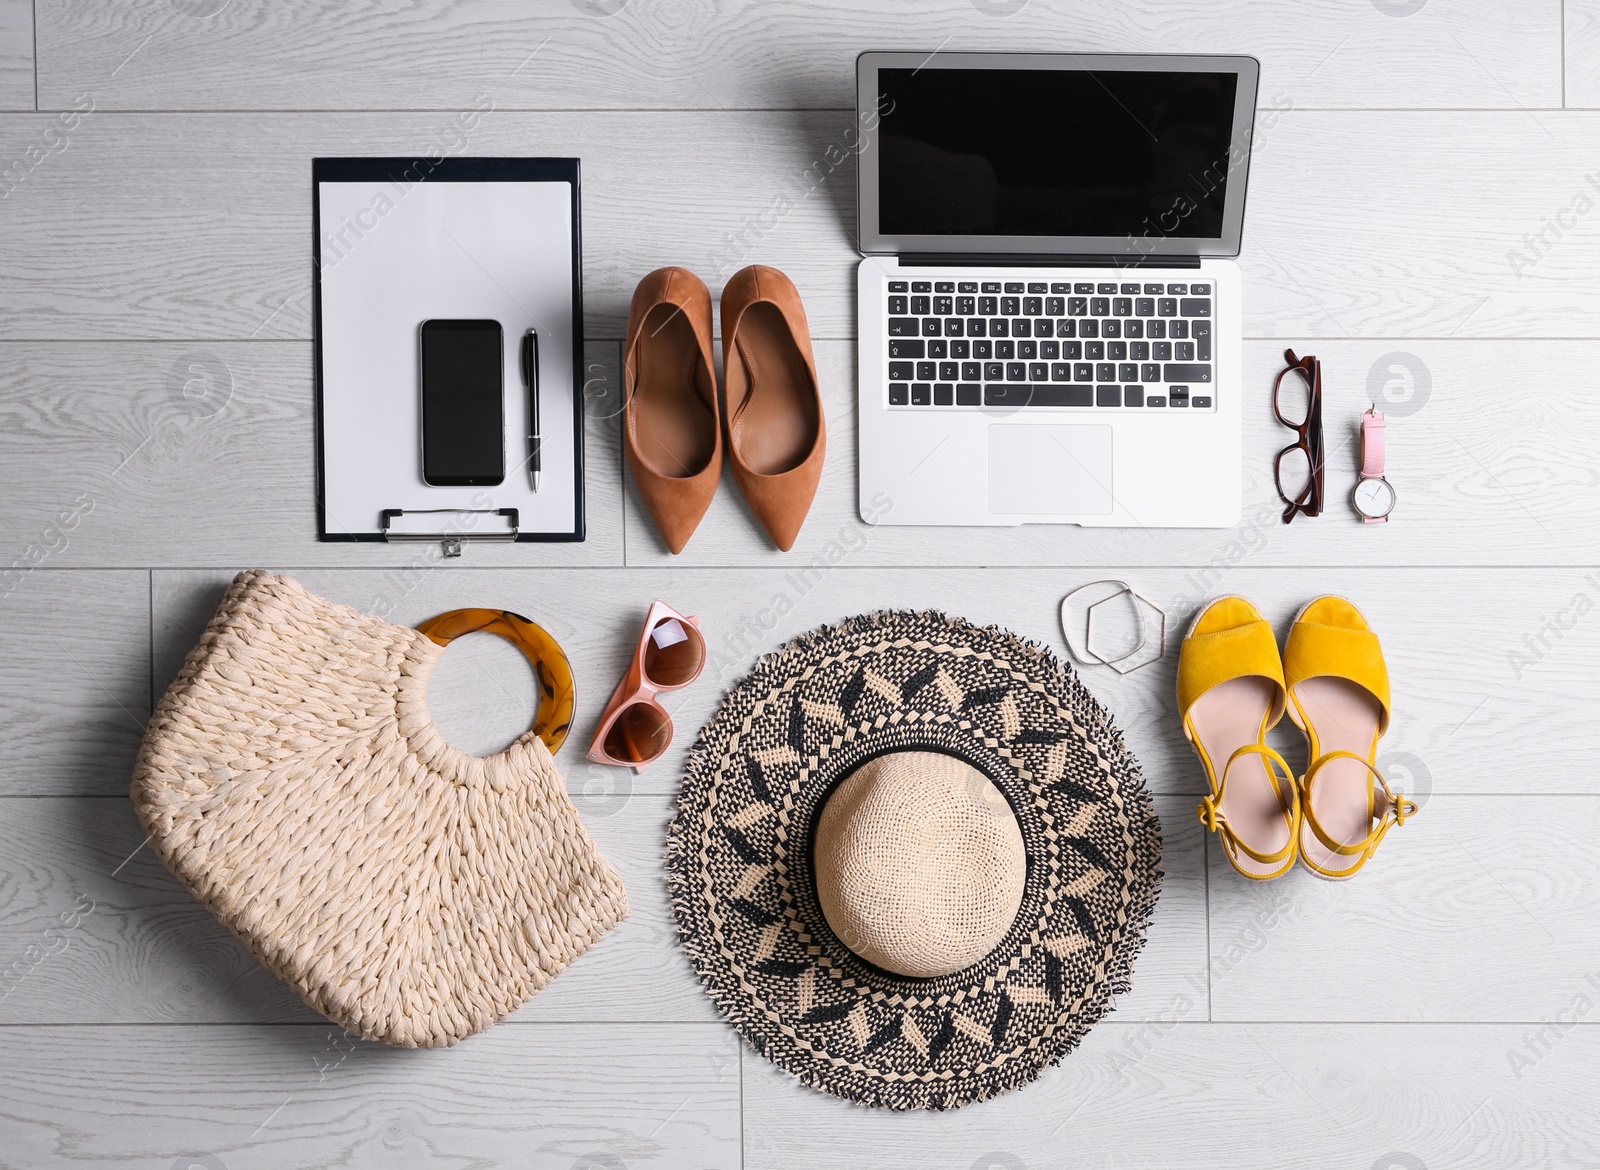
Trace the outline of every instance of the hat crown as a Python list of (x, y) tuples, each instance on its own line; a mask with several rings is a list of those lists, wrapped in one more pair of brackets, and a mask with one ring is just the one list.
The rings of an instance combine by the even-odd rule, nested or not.
[(1021, 904), (1027, 869), (1022, 833), (1010, 804), (987, 776), (961, 759), (939, 752), (907, 750), (887, 753), (862, 764), (830, 795), (818, 819), (814, 847), (817, 894), (825, 919), (842, 942), (866, 961), (899, 975), (927, 978), (954, 973), (982, 959), (1005, 937)]

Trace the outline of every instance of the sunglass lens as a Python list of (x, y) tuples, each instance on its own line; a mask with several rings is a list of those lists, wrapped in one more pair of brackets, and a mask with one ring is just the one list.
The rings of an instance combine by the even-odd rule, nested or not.
[(670, 721), (664, 711), (648, 703), (633, 703), (620, 712), (608, 730), (604, 743), (604, 751), (613, 759), (627, 763), (640, 764), (653, 760), (664, 752), (671, 739), (672, 730)]
[(692, 626), (671, 616), (662, 619), (655, 624), (646, 640), (642, 664), (644, 673), (651, 682), (658, 686), (670, 687), (683, 685), (693, 679), (700, 670), (705, 658), (705, 645), (702, 635)]
[(1299, 366), (1287, 370), (1279, 382), (1276, 393), (1276, 408), (1283, 421), (1292, 426), (1303, 426), (1307, 420), (1310, 412), (1311, 384), (1309, 372)]

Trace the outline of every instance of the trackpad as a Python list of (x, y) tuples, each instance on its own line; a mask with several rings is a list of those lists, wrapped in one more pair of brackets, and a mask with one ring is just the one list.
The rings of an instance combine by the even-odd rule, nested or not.
[(993, 514), (1056, 514), (1109, 515), (1113, 510), (1112, 481), (1112, 428), (1108, 425), (992, 424), (988, 429), (989, 511)]

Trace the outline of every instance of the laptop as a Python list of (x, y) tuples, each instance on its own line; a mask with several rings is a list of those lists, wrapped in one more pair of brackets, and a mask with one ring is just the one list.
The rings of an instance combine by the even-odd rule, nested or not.
[(1245, 56), (867, 52), (858, 57), (860, 267), (858, 271), (860, 513), (871, 524), (1004, 526), (1037, 523), (1135, 527), (1225, 527), (1239, 521), (1242, 494), (1241, 297), (1237, 270), (1259, 65)]

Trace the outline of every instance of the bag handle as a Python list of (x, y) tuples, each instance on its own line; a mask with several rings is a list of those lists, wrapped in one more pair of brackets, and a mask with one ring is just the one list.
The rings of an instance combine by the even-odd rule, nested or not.
[(478, 632), (494, 633), (512, 643), (524, 654), (533, 669), (539, 687), (539, 703), (532, 730), (554, 756), (570, 731), (575, 705), (574, 676), (567, 656), (553, 637), (539, 625), (515, 612), (482, 608), (465, 608), (440, 614), (418, 625), (417, 630), (438, 645), (445, 646), (464, 634)]

